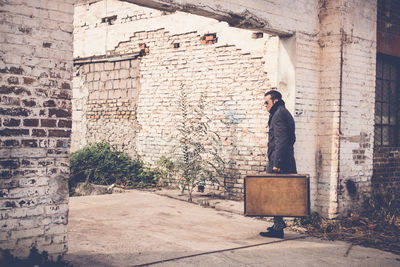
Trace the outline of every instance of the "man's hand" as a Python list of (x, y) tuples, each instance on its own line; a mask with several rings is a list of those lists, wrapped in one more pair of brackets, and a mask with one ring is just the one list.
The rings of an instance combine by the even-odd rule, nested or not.
[(281, 170), (281, 169), (277, 167), (273, 167), (272, 171), (273, 169), (273, 172), (279, 173)]

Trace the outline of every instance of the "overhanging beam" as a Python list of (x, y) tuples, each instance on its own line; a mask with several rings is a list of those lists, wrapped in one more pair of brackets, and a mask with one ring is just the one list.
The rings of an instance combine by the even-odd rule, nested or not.
[(221, 1), (205, 0), (207, 1), (175, 0), (121, 0), (119, 1), (129, 2), (141, 6), (160, 10), (170, 12), (180, 11), (211, 18), (221, 21), (227, 22), (230, 26), (240, 28), (264, 32), (273, 35), (277, 35), (281, 37), (288, 37), (293, 35), (293, 32), (287, 31), (271, 26), (267, 19), (258, 16), (247, 9), (233, 2), (232, 0), (230, 6), (237, 7), (237, 11), (230, 10), (221, 5)]

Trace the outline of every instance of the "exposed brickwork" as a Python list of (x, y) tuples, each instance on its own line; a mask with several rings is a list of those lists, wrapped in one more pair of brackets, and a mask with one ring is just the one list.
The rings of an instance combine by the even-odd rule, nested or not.
[[(73, 0), (61, 1), (2, 1), (2, 20), (0, 30), (0, 40), (2, 51), (0, 66), (0, 226), (0, 249), (10, 249), (13, 254), (23, 257), (28, 255), (31, 246), (36, 246), (40, 251), (45, 250), (52, 256), (64, 254), (67, 250), (68, 192), (67, 180), (69, 172), (69, 130), (58, 129), (57, 124), (70, 125), (72, 108), (70, 100), (71, 92), (70, 88), (72, 72), (72, 38)], [(43, 41), (47, 44), (42, 46)]]
[[(80, 80), (88, 90), (87, 114), (87, 142), (108, 141), (132, 155), (137, 154), (147, 162), (153, 164), (163, 155), (171, 152), (176, 142), (176, 128), (179, 123), (178, 92), (180, 84), (184, 82), (194, 103), (202, 92), (207, 93), (208, 98), (207, 114), (214, 119), (213, 130), (223, 137), (220, 144), (221, 155), (235, 162), (231, 169), (236, 173), (231, 181), (237, 196), (241, 196), (243, 189), (243, 179), (246, 174), (257, 173), (265, 170), (266, 162), (266, 127), (268, 115), (262, 105), (263, 93), (267, 87), (267, 79), (263, 69), (262, 59), (243, 53), (234, 46), (217, 46), (211, 43), (207, 47), (201, 43), (202, 37), (195, 32), (177, 35), (171, 35), (163, 30), (139, 33), (132, 37), (129, 42), (123, 42), (114, 51), (110, 51), (110, 55), (122, 55), (135, 53), (140, 57), (135, 60), (128, 60), (115, 63), (90, 63), (80, 67)], [(235, 58), (241, 58), (241, 65), (229, 66)], [(171, 43), (183, 44), (178, 47), (171, 47)], [(150, 48), (145, 54), (140, 51)], [(217, 38), (212, 33), (211, 38)], [(243, 87), (248, 89), (243, 93)], [(224, 111), (220, 106), (226, 106)], [(162, 82), (157, 78), (163, 77)], [(181, 54), (184, 50), (188, 54)], [(97, 85), (91, 85), (97, 81)], [(200, 72), (199, 68), (205, 71)]]
[(312, 129), (318, 129), (319, 87), (319, 82), (318, 82), (320, 70), (319, 62), (320, 54), (320, 47), (318, 44), (318, 37), (314, 35), (298, 34), (296, 41), (299, 52), (296, 59), (296, 95), (294, 115), (296, 126), (296, 135), (295, 154), (298, 172), (305, 173), (310, 175), (310, 194), (312, 209), (321, 212), (326, 204), (326, 200), (322, 201), (317, 198), (321, 194), (321, 190), (317, 190), (321, 180), (320, 179), (322, 172), (320, 165), (317, 139), (318, 133)]
[[(346, 60), (343, 65), (343, 93), (341, 127), (343, 135), (341, 138), (340, 171), (339, 191), (340, 195), (339, 204), (339, 211), (345, 215), (350, 212), (359, 207), (364, 198), (368, 196), (371, 191), (371, 181), (373, 169), (373, 147), (374, 117), (375, 91), (375, 81), (376, 41), (353, 37), (351, 41), (346, 43), (344, 47), (344, 57), (351, 60)], [(354, 183), (356, 190), (353, 194), (349, 183)], [(367, 19), (365, 23), (375, 24), (375, 22)]]
[[(180, 84), (185, 86), (192, 106), (197, 102), (201, 93), (205, 93), (207, 97), (205, 112), (213, 121), (210, 128), (221, 136), (219, 147), (220, 155), (224, 158), (233, 162), (230, 167), (233, 172), (231, 179), (234, 193), (240, 197), (243, 190), (243, 179), (245, 175), (264, 172), (266, 164), (266, 128), (268, 116), (263, 104), (263, 93), (268, 87), (267, 75), (263, 70), (263, 63), (262, 59), (243, 52), (235, 46), (218, 46), (218, 43), (203, 45), (200, 34), (193, 32), (185, 34), (172, 35), (162, 30), (144, 35), (150, 48), (150, 53), (141, 59), (140, 69), (141, 77), (140, 81), (141, 85), (137, 113), (138, 123), (140, 127), (136, 140), (138, 153), (146, 162), (154, 163), (163, 155), (171, 151), (178, 137), (176, 130), (179, 123), (180, 112), (178, 104)], [(170, 43), (178, 43), (182, 44), (178, 49), (170, 48)]]
[[(296, 14), (303, 14), (294, 21), (288, 10), (292, 10), (293, 1), (254, 2), (265, 8), (265, 16), (272, 21), (274, 16), (268, 16), (270, 11), (266, 6), (273, 4), (286, 11), (279, 20), (284, 29), (297, 32), (292, 38), (269, 39), (267, 34), (249, 32), (247, 43), (258, 40), (265, 41), (263, 55), (246, 53), (238, 48), (244, 45), (233, 38), (226, 38), (225, 31), (231, 33), (229, 29), (215, 30), (221, 26), (212, 21), (209, 27), (201, 26), (208, 31), (194, 30), (196, 25), (182, 29), (167, 22), (163, 15), (153, 11), (154, 17), (146, 16), (135, 25), (120, 19), (120, 11), (113, 11), (117, 16), (104, 38), (105, 48), (87, 46), (77, 51), (77, 55), (92, 56), (99, 55), (136, 57), (140, 65), (140, 88), (136, 102), (137, 106), (135, 116), (137, 120), (135, 147), (138, 155), (152, 164), (170, 149), (177, 115), (177, 91), (182, 82), (187, 87), (193, 102), (202, 90), (206, 91), (211, 103), (207, 114), (216, 120), (230, 121), (224, 125), (217, 123), (211, 126), (227, 140), (221, 147), (221, 155), (226, 155), (236, 163), (231, 167), (239, 175), (233, 180), (238, 194), (242, 191), (241, 178), (251, 172), (260, 172), (265, 165), (267, 114), (261, 104), (263, 91), (268, 88), (267, 75), (261, 70), (267, 70), (272, 83), (282, 91), (295, 117), (297, 138), (295, 153), (299, 172), (311, 175), (311, 208), (329, 217), (344, 215), (349, 211), (358, 207), (362, 196), (369, 193), (372, 174), (373, 120), (376, 37), (376, 12), (376, 1), (343, 1), (296, 1)], [(289, 88), (284, 78), (292, 75), (279, 65), (282, 52), (294, 50), (288, 60), (294, 64), (293, 85)], [(96, 16), (85, 19), (80, 15), (80, 21), (88, 21), (87, 32), (95, 33), (89, 29), (104, 30), (108, 25), (95, 25)], [(74, 91), (86, 96), (87, 86), (80, 78), (74, 84), (80, 84)], [(86, 44), (89, 39), (79, 38), (86, 30), (78, 25), (76, 43)], [(85, 105), (80, 102), (78, 112), (82, 121), (86, 119)], [(188, 14), (170, 14), (172, 21), (182, 21)], [(135, 9), (134, 5), (123, 4), (128, 8)], [(356, 187), (356, 193), (348, 191)], [(273, 48), (273, 43), (281, 43)]]
[[(136, 156), (135, 140), (136, 132), (136, 106), (139, 83), (138, 82), (138, 60), (126, 60), (115, 62), (106, 62), (86, 64), (79, 67), (79, 77), (82, 83), (88, 90), (88, 99), (85, 112), (83, 115), (87, 121), (87, 130), (85, 138), (88, 143), (106, 141), (133, 156)], [(138, 45), (137, 49), (145, 49)]]
[[(373, 29), (376, 25), (376, 4), (372, 1), (365, 1), (362, 5), (354, 1), (347, 1), (345, 5), (340, 1), (321, 2), (320, 13), (321, 25), (320, 44), (322, 49), (321, 60), (322, 64), (320, 96), (319, 149), (319, 162), (321, 174), (319, 178), (318, 196), (321, 203), (330, 203), (321, 209), (331, 217), (343, 215), (359, 207), (363, 197), (370, 192), (370, 183), (372, 175), (372, 157), (374, 116), (375, 76), (376, 44), (376, 35), (372, 32), (364, 32), (365, 25), (371, 25), (367, 28)], [(348, 191), (354, 187), (356, 192)]]
[(374, 173), (372, 183), (375, 188), (379, 188), (380, 185), (383, 185), (385, 187), (396, 188), (396, 190), (400, 190), (400, 149), (397, 147), (378, 147), (374, 149)]
[[(134, 6), (119, 2), (115, 0), (108, 3), (109, 7), (111, 6), (114, 10), (118, 10), (118, 14), (109, 16), (92, 16), (88, 17), (83, 13), (78, 13), (75, 20), (75, 27), (77, 31), (83, 30), (82, 31), (90, 29), (109, 25), (109, 20), (114, 24), (123, 24), (138, 21), (163, 15), (169, 14), (169, 12), (163, 12), (156, 10), (148, 9), (144, 8), (140, 9), (134, 7)], [(99, 11), (106, 9), (107, 3), (104, 1), (98, 4)], [(85, 8), (86, 5), (85, 0), (83, 0), (83, 5), (77, 2), (77, 8)]]
[[(377, 32), (378, 30), (377, 41), (377, 52), (393, 56), (400, 57), (400, 48), (398, 44), (400, 41), (400, 1), (379, 0), (378, 5)], [(384, 188), (395, 188), (396, 190), (400, 189), (400, 147), (383, 147), (377, 146), (374, 148), (373, 173), (372, 184), (374, 189), (378, 189), (381, 185)], [(397, 88), (397, 89), (399, 93), (400, 88)]]
[(135, 103), (133, 99), (128, 99), (124, 99), (104, 100), (94, 100), (88, 102), (88, 110), (87, 117), (90, 122), (95, 122), (100, 119), (113, 120), (120, 120), (125, 119), (134, 120), (136, 119), (135, 114)]
[(203, 45), (208, 45), (217, 43), (218, 39), (216, 36), (215, 32), (214, 34), (206, 34), (200, 38), (200, 43)]

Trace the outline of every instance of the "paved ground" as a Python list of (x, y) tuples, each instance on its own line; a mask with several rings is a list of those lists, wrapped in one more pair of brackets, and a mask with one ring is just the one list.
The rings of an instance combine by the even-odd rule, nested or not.
[[(69, 233), (69, 252), (65, 258), (73, 263), (75, 267), (84, 266), (175, 266), (297, 266), (400, 266), (400, 256), (374, 249), (350, 245), (344, 242), (326, 242), (287, 231), (284, 240), (259, 237), (258, 232), (268, 227), (270, 223), (236, 214), (242, 208), (240, 203), (220, 200), (208, 203), (218, 209), (208, 208), (164, 196), (179, 197), (175, 191), (162, 191), (157, 194), (148, 192), (133, 191), (128, 193), (70, 198)], [(216, 210), (225, 209), (230, 211)]]

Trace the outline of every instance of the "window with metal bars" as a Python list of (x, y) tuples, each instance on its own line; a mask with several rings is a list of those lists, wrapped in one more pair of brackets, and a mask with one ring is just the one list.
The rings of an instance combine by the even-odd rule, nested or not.
[(399, 146), (400, 134), (399, 130), (400, 122), (400, 110), (399, 106), (400, 102), (400, 85), (399, 81), (400, 71), (400, 59), (398, 58), (381, 54), (377, 54), (376, 75), (376, 90), (375, 113), (375, 136), (374, 140), (376, 146)]

